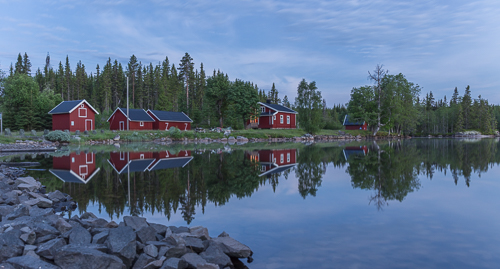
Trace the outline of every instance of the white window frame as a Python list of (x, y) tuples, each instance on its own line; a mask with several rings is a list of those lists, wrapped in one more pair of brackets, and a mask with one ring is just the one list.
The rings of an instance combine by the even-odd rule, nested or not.
[(185, 123), (185, 131), (187, 131), (187, 129), (188, 123)]
[(283, 124), (284, 120), (284, 116), (282, 115), (280, 115), (280, 124)]
[(73, 120), (72, 122), (71, 120), (71, 126), (74, 126), (75, 125)]
[[(86, 155), (86, 164), (93, 164), (94, 162), (94, 158), (93, 153), (89, 153), (87, 154)], [(89, 158), (90, 155), (90, 160)]]
[(276, 115), (273, 115), (273, 121), (276, 120)]
[[(81, 179), (85, 179), (85, 178), (88, 174), (88, 165), (80, 165), (79, 168), (79, 175), (83, 178)], [(82, 168), (86, 169), (85, 170), (85, 172), (82, 171)]]
[(265, 111), (265, 107), (263, 106), (261, 106), (261, 113), (264, 113)]
[(141, 160), (145, 158), (144, 154), (140, 154), (140, 158)]
[[(78, 117), (83, 118), (87, 118), (87, 109), (85, 108), (79, 108), (78, 111)], [(83, 117), (82, 112), (85, 111), (85, 115)]]
[(140, 121), (140, 126), (143, 127), (144, 126), (144, 122), (142, 121)]
[(85, 130), (89, 130), (87, 128), (87, 122), (90, 122), (90, 130), (94, 130), (92, 129), (93, 127), (92, 120), (88, 119), (86, 119), (85, 122)]
[(290, 153), (287, 153), (287, 163), (291, 162), (290, 161)]
[(72, 158), (72, 163), (76, 162), (75, 161), (75, 158), (73, 156)]
[(284, 154), (280, 154), (280, 163), (282, 164), (284, 161)]
[(119, 153), (120, 157), (120, 160), (125, 160), (126, 153), (125, 152), (121, 152)]
[(287, 119), (287, 124), (290, 124), (290, 116), (288, 114)]
[(125, 130), (124, 127), (125, 129), (125, 124), (124, 123), (126, 122), (122, 121), (119, 121), (119, 130)]

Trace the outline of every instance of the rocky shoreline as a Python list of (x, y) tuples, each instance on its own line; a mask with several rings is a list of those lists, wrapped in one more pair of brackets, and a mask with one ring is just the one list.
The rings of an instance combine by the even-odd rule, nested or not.
[(253, 253), (249, 247), (237, 241), (224, 232), (217, 237), (211, 237), (206, 228), (200, 226), (194, 227), (178, 227), (146, 222), (146, 218), (131, 216), (123, 216), (123, 222), (117, 223), (96, 217), (93, 213), (87, 212), (78, 217), (64, 218), (64, 211), (76, 207), (70, 196), (57, 191), (46, 194), (44, 186), (32, 177), (22, 177), (24, 171), (20, 169), (1, 165), (0, 173), (0, 268), (112, 268), (179, 269), (190, 268), (211, 269), (248, 268), (240, 259), (246, 259), (251, 262)]

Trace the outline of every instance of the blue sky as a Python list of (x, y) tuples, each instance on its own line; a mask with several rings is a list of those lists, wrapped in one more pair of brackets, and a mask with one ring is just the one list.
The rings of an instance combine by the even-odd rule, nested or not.
[(144, 63), (156, 63), (168, 56), (171, 63), (178, 64), (186, 51), (192, 56), (197, 69), (202, 61), (209, 75), (214, 68), (229, 74), (231, 81), (236, 78), (257, 83), (260, 88), (269, 90), (274, 81), (282, 99), (285, 94), (293, 101), (299, 80), (315, 81), (328, 105), (348, 102), (351, 88), (371, 84), (367, 79), (368, 72), (381, 63), (392, 74), (403, 73), (409, 80), (423, 87), (422, 95), (432, 90), (436, 98), (450, 97), (456, 86), (462, 96), (465, 86), (470, 85), (474, 98), (480, 94), (494, 104), (500, 104), (500, 0), (462, 1), (427, 0), (415, 1), (365, 0), (335, 1), (317, 0), (297, 1), (262, 0), (252, 1), (217, 0), (207, 1), (106, 1), (42, 0), (30, 1), (0, 0), (0, 69), (7, 71), (10, 63), (16, 61), (17, 54), (27, 52), (35, 69), (44, 65), (46, 54), (50, 53), (54, 67), (68, 55), (73, 69), (80, 59), (87, 70), (95, 72), (96, 65), (104, 65), (108, 57), (126, 63), (133, 53)]

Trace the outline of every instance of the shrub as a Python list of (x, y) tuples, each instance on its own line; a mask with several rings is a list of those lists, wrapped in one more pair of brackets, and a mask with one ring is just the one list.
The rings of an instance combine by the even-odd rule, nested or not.
[(68, 129), (64, 130), (65, 133), (69, 134), (70, 133)]
[(70, 136), (68, 132), (65, 132), (58, 130), (50, 132), (45, 136), (46, 141), (47, 140), (53, 142), (69, 142), (70, 140)]
[(97, 132), (98, 131), (94, 130), (93, 129), (92, 134), (96, 135), (94, 134), (97, 134)]
[(101, 133), (104, 134), (105, 130), (104, 132), (104, 129), (101, 129)]
[(179, 129), (175, 127), (171, 127), (169, 130), (169, 136), (174, 139), (178, 139), (182, 138), (182, 134), (180, 130)]
[(84, 133), (84, 135), (88, 135), (89, 134), (88, 130), (85, 130)]
[(24, 129), (20, 129), (19, 132), (20, 136), (24, 136), (25, 132)]
[(5, 131), (5, 135), (7, 136), (11, 136), (11, 130), (8, 128), (6, 128)]
[(37, 136), (36, 130), (31, 130), (32, 137), (33, 136)]
[(80, 131), (78, 130), (76, 130), (75, 133), (76, 136), (79, 136), (80, 135)]
[(46, 129), (44, 131), (44, 135), (48, 135), (49, 131), (50, 130)]

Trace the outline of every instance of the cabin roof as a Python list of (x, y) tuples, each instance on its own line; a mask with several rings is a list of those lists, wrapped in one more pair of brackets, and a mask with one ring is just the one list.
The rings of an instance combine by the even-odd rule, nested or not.
[(166, 111), (154, 110), (149, 110), (151, 109), (147, 110), (155, 117), (160, 121), (166, 121), (185, 122), (193, 122), (185, 113), (181, 112)]
[(295, 164), (291, 164), (279, 166), (276, 164), (272, 164), (273, 168), (259, 175), (259, 177), (261, 176), (275, 174), (283, 172), (291, 168), (296, 166), (297, 164), (293, 163)]
[(77, 174), (71, 170), (67, 170), (51, 169), (48, 171), (51, 173), (62, 181), (68, 183), (83, 183), (85, 184), (90, 181), (93, 176), (97, 174), (100, 170), (100, 168), (97, 168), (90, 176), (85, 179), (83, 179)]
[(351, 121), (350, 117), (349, 115), (345, 115), (344, 121), (343, 124), (345, 126), (361, 126), (365, 124), (365, 121)]
[(297, 114), (299, 113), (287, 107), (281, 105), (275, 104), (265, 103), (259, 102), (258, 104), (269, 108), (275, 111), (279, 112), (283, 112), (295, 114)]
[[(156, 121), (143, 109), (129, 109), (129, 120), (132, 121), (152, 122)], [(127, 116), (127, 108), (117, 108), (108, 119), (108, 122), (114, 114), (118, 111), (120, 111), (126, 118)]]
[(87, 104), (94, 112), (94, 113), (99, 114), (97, 110), (92, 107), (84, 98), (83, 100), (63, 101), (60, 103), (50, 111), (49, 110), (48, 114), (61, 114), (70, 113), (72, 112), (83, 103)]
[(149, 171), (166, 169), (183, 167), (187, 165), (193, 158), (194, 157), (182, 157), (178, 158), (171, 158), (159, 159), (154, 165), (154, 166), (149, 169)]

